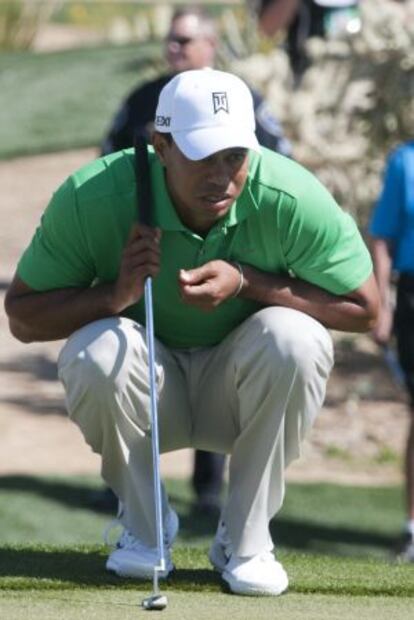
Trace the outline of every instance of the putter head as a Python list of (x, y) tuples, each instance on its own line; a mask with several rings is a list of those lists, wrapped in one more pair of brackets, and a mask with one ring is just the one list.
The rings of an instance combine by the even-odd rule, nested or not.
[(142, 607), (146, 610), (160, 610), (158, 611), (164, 610), (167, 606), (168, 601), (166, 596), (161, 594), (156, 594), (146, 598), (142, 602)]

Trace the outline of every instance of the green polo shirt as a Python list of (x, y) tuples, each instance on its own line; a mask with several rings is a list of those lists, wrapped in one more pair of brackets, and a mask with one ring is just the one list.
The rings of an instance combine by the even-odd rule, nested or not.
[[(262, 156), (250, 153), (248, 178), (242, 193), (225, 217), (217, 223), (204, 238), (188, 229), (179, 219), (167, 192), (163, 169), (154, 153), (150, 152), (151, 177), (154, 196), (153, 223), (162, 229), (160, 274), (153, 280), (154, 322), (156, 336), (169, 347), (182, 348), (214, 345), (260, 307), (257, 303), (239, 298), (228, 300), (211, 312), (204, 312), (181, 301), (177, 280), (179, 269), (191, 269), (213, 259), (237, 260), (271, 273), (289, 273), (339, 295), (358, 288), (370, 275), (372, 268), (369, 254), (351, 217), (340, 209), (330, 194), (312, 174), (293, 161), (263, 148)], [(119, 270), (122, 252), (132, 224), (137, 219), (133, 151), (129, 149), (101, 158), (82, 168), (67, 179), (54, 195), (29, 246), (18, 264), (18, 274), (27, 285), (39, 291), (68, 287), (88, 287), (100, 282), (115, 281)], [(143, 324), (145, 320), (144, 300), (124, 310), (123, 314)]]

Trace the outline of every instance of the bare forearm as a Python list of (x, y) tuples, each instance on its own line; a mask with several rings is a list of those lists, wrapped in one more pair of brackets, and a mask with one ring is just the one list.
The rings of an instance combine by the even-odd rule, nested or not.
[(380, 238), (374, 238), (371, 243), (371, 247), (374, 265), (374, 271), (379, 291), (380, 307), (379, 317), (377, 322), (372, 331), (372, 335), (375, 341), (382, 346), (388, 343), (392, 334), (393, 322), (393, 310), (391, 298), (391, 288), (390, 283), (392, 271), (392, 254), (393, 252), (392, 243), (388, 240)]
[[(369, 331), (376, 319), (376, 291), (373, 290), (372, 294), (362, 295), (337, 296), (305, 281), (284, 275), (273, 275), (243, 264), (245, 282), (240, 295), (241, 297), (259, 302), (265, 306), (276, 305), (287, 307), (306, 313), (319, 321), (328, 328), (344, 331), (360, 332)], [(376, 286), (371, 278), (366, 285), (367, 290)], [(372, 301), (367, 300), (372, 297)]]
[(115, 281), (111, 283), (101, 284), (91, 288), (63, 288), (40, 292), (30, 287), (16, 273), (6, 293), (5, 308), (9, 318), (11, 332), (18, 339), (24, 342), (55, 340), (65, 338), (81, 327), (95, 320), (118, 315), (126, 308), (138, 302), (143, 296), (146, 277), (157, 277), (160, 265), (160, 257), (159, 244), (162, 231), (139, 224), (134, 224), (131, 229), (122, 256), (119, 272)]
[(392, 248), (390, 243), (384, 239), (374, 239), (372, 242), (372, 253), (374, 265), (374, 270), (380, 294), (381, 307), (389, 307), (391, 302), (390, 296), (391, 292), (390, 283), (392, 271)]
[(93, 321), (117, 314), (114, 303), (113, 284), (103, 284), (92, 288), (86, 289), (69, 288), (40, 293), (30, 292), (20, 296), (6, 300), (6, 311), (9, 316), (10, 329), (14, 336), (24, 342), (47, 341), (65, 338), (84, 325)]

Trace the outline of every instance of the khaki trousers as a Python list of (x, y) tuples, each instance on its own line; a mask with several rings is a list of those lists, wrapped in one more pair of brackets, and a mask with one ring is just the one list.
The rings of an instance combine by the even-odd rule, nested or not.
[[(156, 370), (161, 453), (191, 447), (230, 454), (229, 491), (222, 515), (237, 555), (247, 556), (273, 549), (268, 524), (282, 505), (284, 494), (284, 472), (289, 463), (299, 456), (301, 442), (312, 425), (324, 399), (326, 382), (333, 363), (332, 341), (326, 329), (314, 319), (298, 311), (280, 307), (270, 307), (257, 312), (232, 332), (217, 346), (186, 351), (169, 349), (159, 342), (155, 343)], [(109, 318), (91, 323), (74, 333), (63, 347), (58, 362), (59, 376), (65, 388), (69, 416), (80, 428), (87, 442), (94, 451), (102, 455), (102, 476), (122, 501), (124, 510), (121, 520), (128, 529), (147, 544), (155, 545), (156, 537), (153, 492), (153, 471), (150, 432), (150, 410), (147, 349), (145, 343), (145, 329), (127, 318)], [(169, 508), (164, 493), (164, 515)]]

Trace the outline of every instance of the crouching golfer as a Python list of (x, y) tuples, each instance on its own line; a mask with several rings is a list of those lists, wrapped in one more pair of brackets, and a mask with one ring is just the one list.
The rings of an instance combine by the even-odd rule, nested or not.
[[(145, 343), (143, 290), (145, 276), (152, 275), (161, 452), (190, 447), (227, 453), (231, 456), (228, 493), (210, 552), (211, 562), (235, 594), (278, 595), (288, 587), (288, 576), (274, 555), (268, 524), (284, 502), (284, 470), (300, 453), (300, 444), (312, 425), (324, 399), (326, 382), (333, 363), (331, 338), (326, 328), (359, 332), (371, 329), (377, 313), (377, 294), (369, 254), (352, 219), (342, 211), (318, 180), (294, 161), (259, 147), (255, 135), (253, 103), (245, 83), (231, 74), (207, 69), (185, 72), (173, 78), (160, 93), (150, 158), (150, 175), (154, 196), (152, 228), (137, 224), (133, 150), (120, 151), (91, 163), (72, 175), (54, 195), (31, 242), (21, 259), (5, 300), (12, 333), (23, 342), (68, 338), (58, 359), (59, 375), (65, 387), (69, 414), (93, 450), (102, 456), (102, 476), (121, 500), (123, 533), (107, 561), (107, 568), (122, 576), (150, 578), (157, 558), (149, 410), (148, 357)], [(163, 494), (163, 518), (167, 549), (167, 575), (173, 568), (169, 552), (178, 529), (178, 518)]]

